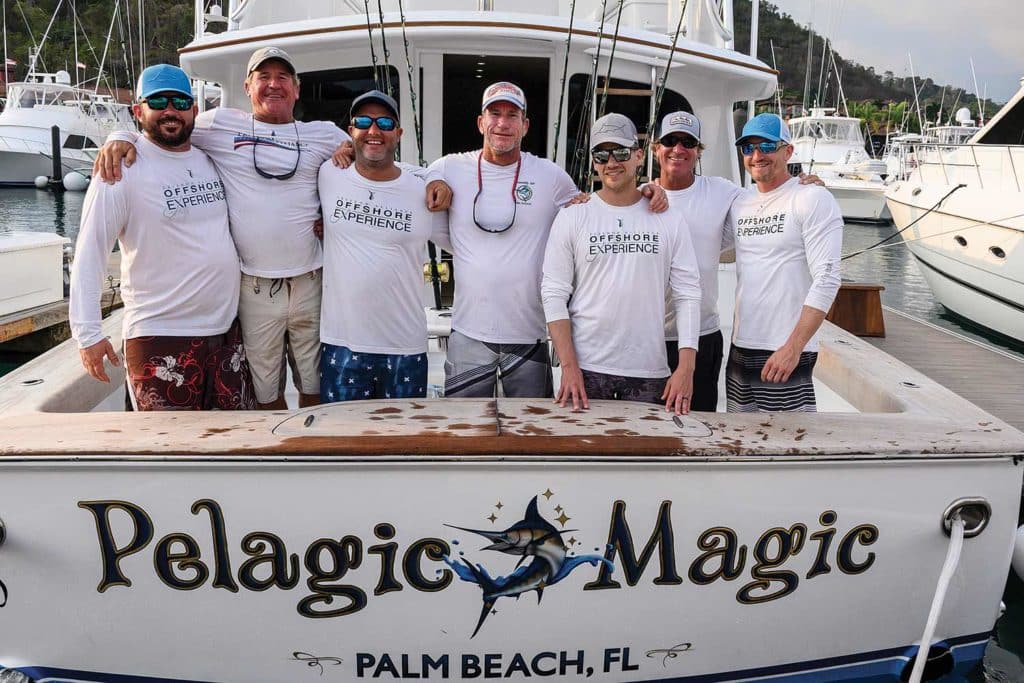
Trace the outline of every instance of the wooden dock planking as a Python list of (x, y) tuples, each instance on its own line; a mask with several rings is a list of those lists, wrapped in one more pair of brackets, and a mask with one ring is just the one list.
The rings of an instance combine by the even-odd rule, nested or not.
[(863, 339), (938, 382), (979, 407), (1024, 432), (1024, 360), (974, 342), (931, 324), (915, 319), (889, 307), (884, 307), (887, 337)]
[[(69, 301), (66, 296), (63, 300), (6, 315), (0, 317), (0, 344), (67, 322), (68, 316)], [(105, 311), (112, 307), (118, 307), (122, 305), (119, 292), (120, 276), (120, 252), (113, 252), (108, 261), (108, 277), (111, 284), (103, 292), (101, 299), (101, 309)]]

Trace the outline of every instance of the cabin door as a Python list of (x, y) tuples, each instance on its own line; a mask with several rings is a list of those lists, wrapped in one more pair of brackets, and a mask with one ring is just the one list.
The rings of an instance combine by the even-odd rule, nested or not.
[(548, 148), (549, 122), (548, 112), (550, 59), (542, 57), (525, 57), (478, 54), (423, 55), (424, 73), (423, 93), (424, 109), (424, 148), (433, 155), (428, 160), (447, 154), (480, 149), (483, 139), (477, 127), (477, 118), (480, 112), (483, 91), (489, 85), (499, 81), (511, 81), (523, 89), (527, 99), (530, 130), (523, 142), (523, 150), (545, 158), (550, 152)]

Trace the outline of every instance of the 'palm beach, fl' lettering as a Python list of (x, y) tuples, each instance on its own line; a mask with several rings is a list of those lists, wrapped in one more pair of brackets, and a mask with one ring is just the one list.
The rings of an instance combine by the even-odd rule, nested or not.
[[(801, 522), (765, 530), (748, 546), (731, 527), (713, 525), (695, 537), (695, 556), (684, 573), (689, 582), (698, 586), (737, 579), (747, 571), (750, 580), (739, 587), (734, 596), (740, 604), (753, 605), (782, 598), (796, 591), (801, 582), (832, 572), (834, 567), (846, 575), (864, 574), (875, 562), (875, 553), (865, 550), (879, 539), (879, 528), (863, 522), (842, 533), (838, 527), (839, 516), (833, 509), (821, 512), (816, 527)], [(438, 567), (451, 550), (447, 541), (433, 537), (419, 538), (402, 550), (395, 540), (396, 526), (381, 521), (373, 527), (374, 543), (364, 548), (364, 540), (356, 535), (315, 539), (306, 545), (301, 561), (309, 594), (297, 601), (297, 613), (308, 618), (329, 618), (357, 613), (368, 606), (369, 598), (363, 587), (341, 581), (354, 571), (377, 581), (372, 591), (374, 597), (402, 590), (406, 585), (418, 591), (435, 592), (446, 589), (453, 581), (453, 572)], [(284, 539), (269, 531), (250, 531), (238, 543), (245, 558), (235, 571), (222, 508), (215, 500), (201, 499), (191, 505), (191, 514), (209, 516), (213, 556), (204, 561), (198, 540), (185, 532), (171, 532), (154, 542), (152, 568), (167, 587), (177, 590), (194, 590), (206, 584), (233, 592), (295, 588), (303, 574), (298, 554), (288, 552)], [(612, 505), (605, 557), (616, 569), (602, 562), (584, 591), (620, 589), (623, 582), (636, 587), (656, 556), (658, 572), (650, 581), (656, 585), (684, 584), (683, 567), (677, 562), (676, 537), (672, 523), (672, 501), (661, 502), (655, 523), (639, 553), (627, 517), (627, 503), (618, 500)], [(121, 566), (121, 560), (149, 548), (156, 534), (156, 525), (145, 508), (131, 502), (115, 500), (79, 501), (78, 506), (94, 516), (102, 571), (97, 590), (101, 593), (112, 587), (133, 585)], [(127, 514), (133, 533), (115, 539), (111, 519)], [(787, 567), (789, 560), (802, 553), (814, 558), (808, 571), (799, 573)]]

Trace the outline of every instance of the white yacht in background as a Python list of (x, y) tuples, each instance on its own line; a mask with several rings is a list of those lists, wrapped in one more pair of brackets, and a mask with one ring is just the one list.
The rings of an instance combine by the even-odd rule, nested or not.
[(132, 130), (134, 125), (129, 105), (118, 103), (111, 97), (73, 86), (69, 72), (61, 71), (51, 74), (31, 71), (24, 81), (7, 84), (7, 104), (0, 114), (0, 186), (32, 186), (38, 176), (52, 177), (54, 149), (51, 129), (55, 126), (59, 129), (60, 178), (70, 171), (91, 167), (94, 152), (114, 129)]
[[(88, 378), (70, 342), (0, 380), (0, 673), (8, 681), (216, 681), (220, 683), (492, 678), (606, 682), (703, 680), (906, 681), (919, 650), (938, 662), (928, 670), (963, 678), (983, 656), (1006, 583), (1020, 498), (1024, 435), (855, 336), (826, 323), (815, 375), (845, 401), (839, 412), (671, 415), (661, 405), (591, 400), (590, 410), (573, 412), (544, 398), (416, 399), (335, 403), (296, 411), (155, 413), (87, 412), (115, 396), (124, 375), (112, 367), (112, 386)], [(222, 84), (225, 105), (246, 108), (245, 66), (253, 50), (273, 44), (289, 52), (301, 76), (300, 118), (346, 121), (353, 98), (383, 80), (401, 105), (403, 162), (480, 148), (480, 94), (489, 83), (512, 79), (525, 89), (531, 126), (524, 147), (561, 165), (585, 187), (590, 175), (588, 135), (610, 73), (607, 110), (629, 114), (642, 132), (653, 122), (656, 85), (667, 75), (662, 111), (693, 110), (705, 125), (703, 172), (739, 181), (732, 122), (732, 103), (766, 98), (776, 89), (776, 71), (732, 48), (732, 3), (713, 0), (607, 3), (596, 0), (424, 0), (408, 6), (389, 0), (370, 8), (347, 0), (231, 0), (222, 15), (198, 0), (198, 36), (179, 52), (190, 76)], [(960, 546), (963, 555), (934, 628), (922, 633), (947, 552)], [(533, 201), (535, 187), (513, 180), (517, 205)], [(225, 31), (207, 34), (203, 15), (221, 18)], [(439, 338), (429, 354), (437, 373), (446, 344)], [(103, 326), (115, 347), (122, 345), (117, 319)], [(731, 320), (731, 300), (722, 290), (722, 320)], [(252, 141), (252, 129), (242, 127), (235, 141)]]
[(915, 146), (916, 166), (907, 179), (891, 185), (887, 197), (893, 218), (937, 300), (953, 313), (1010, 338), (1024, 343), (1024, 80), (1021, 89), (983, 128), (976, 128), (968, 143), (957, 144), (951, 134), (969, 132), (969, 126), (959, 126), (942, 141), (931, 141)]
[(882, 175), (886, 173), (885, 163), (870, 157), (866, 151), (861, 119), (836, 115), (834, 108), (814, 107), (808, 115), (789, 119), (789, 124), (794, 152), (790, 162), (799, 165), (804, 172), (817, 174), (836, 198), (845, 218), (853, 221), (886, 222), (891, 218), (885, 203), (885, 185)]

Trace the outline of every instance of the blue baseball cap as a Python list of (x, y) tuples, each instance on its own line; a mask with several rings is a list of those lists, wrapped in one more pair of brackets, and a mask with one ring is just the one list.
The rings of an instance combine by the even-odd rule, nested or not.
[(139, 77), (137, 88), (137, 95), (140, 100), (161, 92), (174, 92), (193, 97), (190, 79), (180, 67), (167, 64), (156, 64), (146, 68)]
[(735, 145), (740, 145), (748, 138), (759, 137), (771, 141), (790, 143), (791, 137), (788, 125), (778, 115), (771, 113), (763, 113), (755, 116), (744, 125), (741, 135), (736, 141)]

